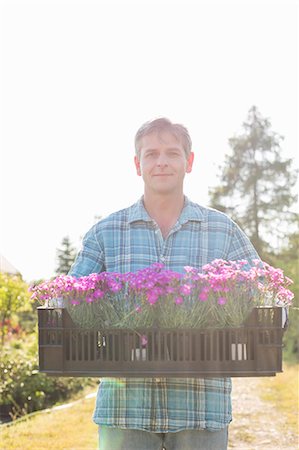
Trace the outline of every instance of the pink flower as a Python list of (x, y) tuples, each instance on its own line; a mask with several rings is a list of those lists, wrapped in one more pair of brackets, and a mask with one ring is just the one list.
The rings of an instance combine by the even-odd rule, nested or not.
[(209, 294), (209, 289), (208, 287), (204, 287), (201, 291), (198, 297), (200, 299), (198, 300), (204, 301), (208, 300)]
[(77, 300), (71, 300), (71, 304), (74, 305), (78, 305), (81, 303)]
[(100, 289), (96, 289), (93, 294), (93, 295), (95, 299), (102, 298), (104, 296), (104, 292), (101, 290)]
[(226, 298), (224, 297), (219, 297), (217, 302), (219, 305), (223, 305), (226, 304)]
[(146, 335), (142, 335), (141, 338), (141, 344), (142, 346), (146, 346), (148, 344), (148, 340)]
[(156, 292), (148, 292), (147, 294), (147, 298), (148, 302), (152, 305), (156, 303), (158, 299), (158, 296)]
[(183, 284), (180, 288), (180, 293), (183, 295), (189, 295), (191, 291), (191, 286), (187, 284)]

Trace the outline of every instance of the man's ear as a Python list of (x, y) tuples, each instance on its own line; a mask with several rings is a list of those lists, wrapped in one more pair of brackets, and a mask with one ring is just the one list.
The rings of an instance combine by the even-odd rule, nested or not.
[(195, 153), (191, 152), (187, 159), (186, 173), (190, 173), (192, 170), (194, 158), (194, 154)]
[(134, 156), (134, 161), (136, 169), (137, 175), (140, 176), (141, 176), (141, 170), (139, 158), (138, 159), (137, 155)]

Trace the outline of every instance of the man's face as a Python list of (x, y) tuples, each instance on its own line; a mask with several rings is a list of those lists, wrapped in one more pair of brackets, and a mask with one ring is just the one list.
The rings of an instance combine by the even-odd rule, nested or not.
[(150, 192), (158, 194), (181, 193), (183, 190), (183, 181), (186, 173), (191, 173), (194, 156), (192, 152), (187, 158), (182, 143), (175, 136), (166, 131), (161, 133), (154, 132), (143, 137), (140, 144), (140, 151), (139, 158), (135, 155), (135, 163), (137, 174), (143, 178), (145, 185), (145, 192)]

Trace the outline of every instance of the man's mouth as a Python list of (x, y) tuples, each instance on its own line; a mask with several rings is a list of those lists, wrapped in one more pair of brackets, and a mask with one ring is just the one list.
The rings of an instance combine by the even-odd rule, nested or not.
[(172, 176), (172, 174), (168, 173), (158, 173), (160, 174), (155, 174), (152, 176), (157, 177), (155, 176), (160, 177), (165, 177)]

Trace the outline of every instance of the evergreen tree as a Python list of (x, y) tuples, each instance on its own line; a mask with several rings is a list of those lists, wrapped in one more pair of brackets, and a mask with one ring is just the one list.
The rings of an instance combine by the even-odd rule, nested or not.
[(61, 249), (57, 249), (57, 259), (58, 265), (56, 269), (56, 274), (68, 274), (69, 271), (75, 259), (77, 251), (76, 250), (71, 243), (71, 242), (68, 236), (67, 236), (63, 238), (61, 245)]
[(223, 167), (221, 169), (220, 186), (212, 189), (210, 193), (211, 206), (229, 214), (241, 227), (247, 233), (258, 252), (262, 257), (269, 248), (269, 242), (273, 237), (278, 239), (283, 237), (282, 230), (287, 228), (282, 224), (288, 222), (293, 214), (290, 209), (296, 197), (291, 191), (296, 181), (296, 173), (292, 168), (292, 159), (283, 159), (281, 155), (281, 146), (282, 136), (272, 131), (270, 122), (267, 118), (263, 118), (256, 107), (252, 106), (248, 114), (247, 121), (243, 123), (244, 132), (238, 136), (233, 137), (229, 139), (229, 144), (232, 150), (231, 154), (226, 155)]

